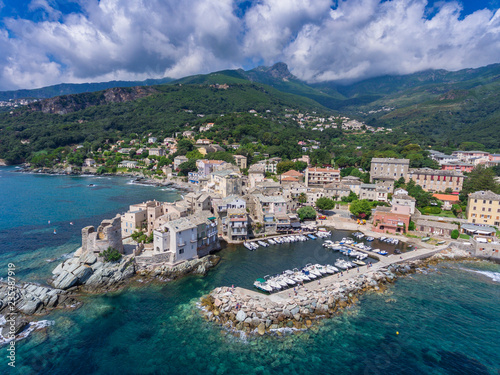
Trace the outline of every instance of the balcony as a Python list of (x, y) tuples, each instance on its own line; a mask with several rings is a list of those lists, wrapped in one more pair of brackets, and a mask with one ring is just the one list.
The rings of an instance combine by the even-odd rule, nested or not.
[(183, 247), (187, 244), (185, 243), (187, 242), (181, 241), (177, 243), (177, 246), (179, 247)]

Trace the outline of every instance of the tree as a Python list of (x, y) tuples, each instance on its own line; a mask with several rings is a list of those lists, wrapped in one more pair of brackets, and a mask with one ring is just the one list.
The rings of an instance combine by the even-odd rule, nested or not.
[(301, 203), (303, 204), (307, 202), (307, 195), (304, 193), (300, 193), (298, 200), (300, 204)]
[(457, 229), (453, 229), (450, 235), (450, 237), (453, 239), (458, 239), (459, 235), (459, 231)]
[(408, 228), (409, 231), (414, 231), (416, 228), (415, 222), (410, 220)]
[(480, 165), (475, 168), (468, 175), (466, 179), (464, 179), (463, 188), (461, 192), (461, 200), (466, 201), (469, 194), (478, 191), (484, 191), (489, 190), (495, 193), (500, 193), (500, 185), (495, 180), (495, 171), (491, 168), (487, 168), (483, 165)]
[(197, 150), (199, 149), (194, 149), (196, 150), (189, 151), (185, 156), (189, 159), (193, 159), (197, 160), (198, 159), (202, 159), (203, 157), (203, 155)]
[(365, 219), (370, 217), (371, 213), (372, 206), (368, 200), (364, 199), (363, 200), (359, 200), (353, 201), (350, 205), (350, 212), (356, 217)]
[(301, 207), (301, 208), (297, 210), (297, 214), (298, 214), (301, 221), (308, 220), (312, 220), (316, 218), (316, 212), (313, 208), (309, 206), (304, 206), (306, 207)]
[(351, 191), (348, 196), (341, 197), (341, 201), (344, 202), (352, 202), (358, 200), (358, 196), (352, 191)]
[(294, 169), (295, 165), (295, 163), (291, 161), (281, 161), (283, 162), (279, 162), (276, 167), (277, 169), (277, 174), (282, 174), (289, 171), (290, 170)]
[(122, 255), (118, 250), (111, 247), (108, 247), (107, 249), (100, 253), (99, 252), (99, 256), (103, 257), (105, 262), (112, 262), (117, 261), (121, 259)]
[(335, 204), (333, 200), (327, 197), (322, 197), (316, 200), (316, 207), (320, 210), (329, 210), (333, 208)]
[(195, 171), (197, 169), (196, 165), (196, 161), (195, 159), (191, 159), (179, 165), (179, 171), (180, 175), (187, 176), (189, 172)]

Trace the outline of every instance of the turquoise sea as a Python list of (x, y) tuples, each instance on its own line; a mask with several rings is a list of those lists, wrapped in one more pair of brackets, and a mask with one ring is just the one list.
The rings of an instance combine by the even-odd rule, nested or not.
[[(216, 286), (231, 285), (250, 287), (255, 278), (311, 262), (330, 263), (339, 255), (325, 250), (317, 241), (283, 245), (250, 252), (241, 246), (230, 246), (221, 251), (222, 262), (205, 277), (191, 276), (172, 282), (136, 282), (121, 292), (85, 297), (83, 306), (75, 311), (58, 310), (43, 318), (53, 321), (52, 325), (17, 343), (17, 360), (15, 370), (7, 366), (6, 347), (0, 348), (0, 374), (265, 374), (500, 374), (500, 266), (486, 261), (443, 263), (425, 274), (415, 274), (391, 284), (384, 292), (365, 294), (356, 305), (334, 318), (325, 320), (310, 330), (289, 332), (258, 338), (231, 334), (204, 320), (198, 312), (197, 300)], [(125, 211), (130, 204), (151, 199), (172, 201), (180, 197), (176, 191), (156, 187), (132, 185), (127, 178), (49, 176), (16, 173), (9, 167), (0, 169), (0, 268), (0, 277), (5, 277), (8, 262), (16, 263), (17, 280), (45, 283), (58, 261), (79, 246), (81, 227), (88, 225), (98, 225), (101, 220)], [(334, 238), (346, 237), (347, 232), (336, 232)]]

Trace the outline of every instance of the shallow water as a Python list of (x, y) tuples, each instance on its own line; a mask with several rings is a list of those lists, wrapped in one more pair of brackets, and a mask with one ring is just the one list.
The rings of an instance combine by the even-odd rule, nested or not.
[[(365, 294), (356, 305), (334, 318), (324, 320), (310, 330), (263, 337), (236, 337), (202, 318), (196, 304), (201, 296), (217, 286), (232, 284), (250, 288), (255, 278), (310, 263), (332, 263), (339, 254), (324, 250), (318, 241), (273, 246), (251, 252), (240, 246), (231, 246), (220, 252), (222, 262), (205, 277), (191, 276), (170, 283), (154, 282), (137, 282), (121, 292), (86, 297), (82, 307), (74, 311), (57, 311), (42, 319), (50, 319), (54, 324), (18, 343), (17, 366), (13, 373), (4, 360), (0, 361), (0, 373), (33, 374), (313, 374), (323, 373), (368, 374), (497, 374), (500, 368), (498, 330), (500, 320), (499, 293), (500, 266), (486, 262), (443, 263), (427, 274), (415, 274), (391, 284), (384, 292)], [(126, 209), (127, 204), (154, 198), (166, 200), (175, 198), (172, 191), (163, 191), (159, 188), (127, 185), (126, 179), (111, 179), (103, 194), (79, 207), (80, 200), (74, 198), (76, 207), (57, 210), (59, 197), (50, 194), (60, 185), (75, 192), (71, 195), (85, 194), (89, 179), (82, 184), (79, 179), (48, 176), (40, 182), (39, 176), (7, 173), (6, 169), (0, 169), (0, 182), (8, 176), (12, 184), (28, 184), (48, 201), (44, 203), (55, 210), (48, 215), (19, 215), (16, 225), (10, 224), (0, 231), (0, 264), (13, 260), (19, 268), (19, 279), (44, 281), (57, 263), (46, 260), (62, 256), (78, 247), (80, 228), (86, 225), (97, 225), (102, 220)], [(2, 223), (8, 222), (3, 208), (14, 206), (19, 199), (14, 189), (1, 201)], [(47, 216), (60, 225), (57, 236), (52, 234), (53, 228), (44, 222)], [(25, 197), (19, 200), (26, 205), (36, 206), (36, 202)], [(337, 238), (347, 236), (346, 231), (333, 234)], [(10, 241), (15, 247), (4, 244), (4, 240)], [(65, 226), (72, 219), (75, 226)]]

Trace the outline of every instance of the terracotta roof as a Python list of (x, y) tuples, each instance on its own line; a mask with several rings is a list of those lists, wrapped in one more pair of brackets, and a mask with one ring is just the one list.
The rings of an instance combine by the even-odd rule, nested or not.
[(303, 174), (295, 170), (290, 170), (282, 174), (284, 176), (291, 176), (302, 177), (303, 175)]
[(452, 201), (457, 202), (459, 201), (459, 197), (458, 195), (444, 194), (433, 194), (433, 198), (434, 197), (442, 201)]
[(299, 179), (296, 177), (290, 176), (286, 176), (281, 179), (282, 182), (290, 181), (291, 182), (299, 182)]

